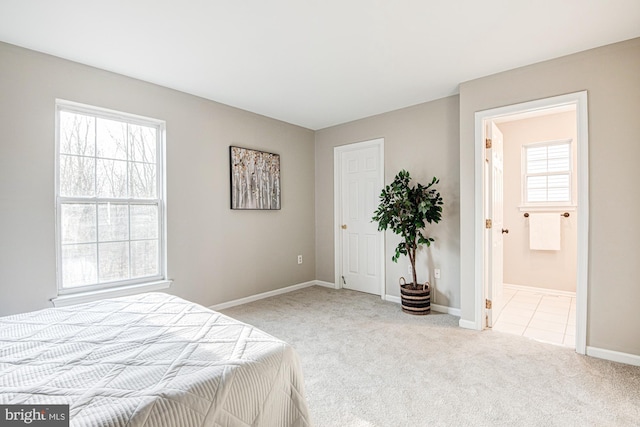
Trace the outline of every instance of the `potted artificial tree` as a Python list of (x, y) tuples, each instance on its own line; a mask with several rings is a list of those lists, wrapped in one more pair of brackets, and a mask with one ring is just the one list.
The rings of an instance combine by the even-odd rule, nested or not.
[(379, 231), (389, 229), (402, 237), (402, 241), (398, 244), (392, 257), (392, 261), (397, 262), (401, 254), (408, 256), (412, 269), (412, 283), (406, 283), (405, 278), (400, 278), (402, 310), (412, 314), (428, 314), (430, 310), (430, 285), (428, 281), (423, 285), (417, 285), (416, 262), (416, 253), (422, 245), (430, 246), (434, 239), (425, 235), (423, 231), (427, 224), (438, 223), (441, 218), (443, 199), (433, 186), (440, 182), (435, 176), (427, 186), (418, 183), (411, 188), (410, 184), (411, 178), (409, 172), (401, 170), (396, 176), (391, 184), (385, 187), (380, 196), (380, 204), (374, 214), (373, 220), (377, 222)]

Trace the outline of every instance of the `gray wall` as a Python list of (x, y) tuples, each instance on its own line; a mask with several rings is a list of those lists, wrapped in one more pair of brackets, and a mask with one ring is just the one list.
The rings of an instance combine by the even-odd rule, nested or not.
[[(390, 183), (400, 169), (407, 169), (415, 180), (426, 184), (434, 175), (440, 179), (439, 189), (444, 199), (443, 220), (427, 230), (437, 241), (420, 257), (416, 268), (419, 282), (428, 279), (436, 286), (436, 304), (459, 308), (459, 177), (458, 96), (453, 96), (435, 101), (316, 131), (316, 276), (318, 280), (334, 283), (334, 220), (333, 178), (334, 147), (384, 137), (385, 149), (385, 183)], [(386, 295), (399, 296), (398, 277), (407, 275), (408, 260), (404, 257), (396, 264), (390, 260), (398, 241), (397, 237), (391, 232), (386, 232)], [(427, 276), (434, 266), (441, 269), (441, 279), (437, 280)]]
[[(438, 175), (445, 200), (444, 220), (432, 229), (437, 242), (431, 251), (431, 262), (442, 268), (442, 278), (437, 283), (439, 304), (461, 308), (463, 320), (474, 320), (474, 112), (587, 89), (589, 93), (590, 205), (589, 301), (587, 346), (640, 355), (639, 265), (640, 225), (635, 215), (640, 209), (640, 194), (634, 186), (639, 181), (640, 136), (640, 38), (600, 48), (463, 83), (456, 96), (314, 132), (158, 86), (0, 43), (0, 302), (0, 315), (45, 307), (55, 295), (54, 186), (54, 99), (60, 98), (167, 120), (167, 147), (169, 275), (175, 282), (171, 292), (206, 305), (210, 305), (311, 280), (333, 281), (333, 146), (385, 137), (385, 180), (389, 183), (399, 168), (408, 168), (420, 181)], [(283, 210), (278, 212), (230, 212), (227, 149), (232, 144), (267, 150), (282, 154)], [(397, 276), (406, 274), (406, 265), (390, 262), (393, 236), (387, 236), (387, 294), (397, 295)], [(295, 255), (303, 254), (306, 262), (298, 267)]]
[[(0, 315), (50, 307), (49, 299), (55, 296), (54, 136), (55, 99), (59, 98), (165, 120), (167, 129), (168, 275), (174, 282), (169, 292), (205, 305), (210, 305), (312, 280), (315, 276), (314, 215), (314, 135), (313, 131), (151, 84), (6, 44), (0, 43), (0, 255)], [(230, 211), (229, 206), (229, 144), (281, 153), (282, 185), (282, 211)], [(295, 259), (299, 253), (305, 257), (300, 267)]]
[(640, 193), (637, 188), (640, 177), (638, 162), (640, 158), (640, 38), (623, 42), (463, 83), (460, 87), (460, 129), (461, 301), (462, 319), (473, 322), (475, 293), (474, 280), (474, 112), (497, 107), (584, 90), (588, 91), (589, 146), (589, 250), (587, 346), (640, 355), (640, 311), (638, 307), (640, 296), (638, 255), (640, 251), (640, 222), (636, 219), (640, 208)]

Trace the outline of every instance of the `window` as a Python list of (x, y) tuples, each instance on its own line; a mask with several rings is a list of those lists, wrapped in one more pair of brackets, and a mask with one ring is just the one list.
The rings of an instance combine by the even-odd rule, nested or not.
[(163, 182), (163, 153), (164, 123), (160, 121), (58, 100), (56, 112), (56, 192), (58, 287), (60, 294), (158, 281), (165, 278), (164, 256), (165, 252)]
[(524, 198), (524, 204), (570, 204), (572, 193), (571, 164), (571, 140), (530, 144), (523, 147), (523, 160), (524, 172), (523, 176)]

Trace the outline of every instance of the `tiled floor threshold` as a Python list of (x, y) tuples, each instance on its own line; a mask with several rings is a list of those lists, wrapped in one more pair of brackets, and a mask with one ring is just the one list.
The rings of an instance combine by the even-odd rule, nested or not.
[(515, 334), (549, 343), (571, 347), (575, 347), (576, 302), (575, 293), (564, 292), (560, 294), (552, 291), (548, 292), (544, 289), (516, 286), (505, 284), (503, 290), (503, 307), (493, 327), (495, 331)]

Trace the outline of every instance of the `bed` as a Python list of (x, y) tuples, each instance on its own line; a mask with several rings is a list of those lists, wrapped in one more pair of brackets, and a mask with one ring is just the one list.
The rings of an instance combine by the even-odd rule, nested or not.
[(110, 299), (63, 308), (53, 308), (0, 318), (0, 404), (70, 404), (70, 426), (309, 426), (310, 422), (303, 387), (303, 380), (297, 354), (289, 345), (251, 326), (177, 297), (160, 293), (148, 293), (129, 297)]

